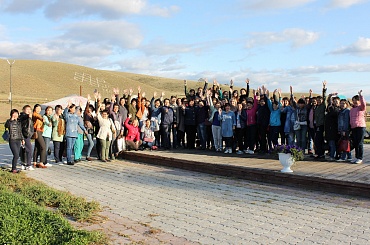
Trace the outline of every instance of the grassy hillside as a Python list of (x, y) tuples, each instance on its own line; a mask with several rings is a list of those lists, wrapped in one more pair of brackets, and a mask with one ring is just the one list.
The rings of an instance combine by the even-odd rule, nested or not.
[[(118, 87), (122, 91), (126, 88), (132, 88), (136, 91), (137, 87), (141, 85), (142, 91), (146, 91), (147, 97), (151, 97), (154, 91), (160, 92), (163, 91), (168, 95), (183, 95), (183, 81), (174, 79), (164, 78), (121, 72), (98, 70), (82, 66), (75, 65), (56, 62), (33, 60), (17, 60), (12, 68), (12, 79), (13, 107), (20, 109), (24, 104), (29, 103), (29, 104), (42, 103), (63, 97), (68, 95), (80, 93), (80, 86), (82, 86), (82, 92), (83, 96), (93, 93), (94, 89), (98, 89), (102, 93), (103, 97), (110, 97), (112, 89)], [(8, 63), (4, 60), (0, 60), (0, 79), (1, 83), (0, 90), (0, 104), (2, 109), (0, 113), (0, 122), (3, 122), (8, 116), (10, 106), (8, 102), (10, 77), (10, 72)], [(201, 86), (202, 82), (189, 81), (189, 88)]]

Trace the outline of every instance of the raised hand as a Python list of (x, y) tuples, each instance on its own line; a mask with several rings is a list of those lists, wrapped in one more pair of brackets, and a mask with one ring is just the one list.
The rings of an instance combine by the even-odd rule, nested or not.
[(128, 115), (129, 120), (130, 119), (132, 118), (132, 114), (130, 112)]
[(273, 94), (277, 94), (275, 93), (279, 90), (275, 89), (273, 92)]
[(323, 82), (323, 87), (325, 90), (327, 83), (327, 81), (325, 79)]
[(362, 95), (363, 90), (361, 90), (358, 92), (359, 96), (363, 96)]
[(88, 94), (87, 97), (87, 101), (90, 102), (91, 98), (90, 94)]
[(245, 84), (249, 84), (250, 82), (249, 78), (247, 78), (245, 82), (247, 83)]
[(290, 86), (290, 93), (293, 94), (293, 88), (294, 87)]
[(313, 91), (311, 88), (309, 91), (310, 96), (311, 94), (312, 96)]
[(156, 98), (157, 94), (157, 92), (154, 92), (153, 95), (154, 98)]
[(217, 85), (217, 82), (215, 78), (213, 81), (213, 85)]
[(234, 82), (231, 78), (230, 82), (230, 86), (233, 86), (234, 84)]
[(162, 97), (164, 97), (165, 93), (166, 92), (162, 91), (161, 96)]
[(129, 90), (129, 95), (132, 95), (133, 91), (133, 89), (131, 87)]
[(138, 93), (141, 93), (141, 87), (139, 85), (138, 87), (137, 90), (138, 88)]
[(281, 89), (279, 87), (278, 92), (279, 98), (281, 98)]
[(184, 80), (184, 86), (187, 86), (187, 80)]
[(112, 102), (114, 103), (116, 99), (115, 94), (112, 94), (111, 99)]
[(142, 97), (145, 97), (146, 93), (144, 91), (142, 94)]
[(207, 82), (208, 84), (208, 79), (207, 78), (204, 79), (206, 84)]
[(128, 90), (126, 89), (124, 89), (123, 92), (125, 95), (128, 95)]

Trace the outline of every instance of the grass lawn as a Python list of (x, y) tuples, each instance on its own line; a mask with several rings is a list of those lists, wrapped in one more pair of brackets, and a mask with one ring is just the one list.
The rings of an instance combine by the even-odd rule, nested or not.
[[(36, 180), (28, 178), (23, 174), (13, 174), (1, 168), (0, 173), (0, 244), (103, 244), (107, 244), (107, 238), (102, 233), (74, 229), (64, 216), (68, 216), (75, 220), (82, 221), (92, 219), (95, 214), (100, 210), (99, 204), (95, 202), (88, 202), (82, 198), (76, 197), (66, 192), (56, 190)], [(50, 210), (51, 207), (55, 211)]]

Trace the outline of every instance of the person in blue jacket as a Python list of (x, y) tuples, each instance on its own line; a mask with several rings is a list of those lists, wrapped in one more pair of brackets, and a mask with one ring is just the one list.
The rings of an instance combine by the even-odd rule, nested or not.
[(74, 165), (74, 163), (72, 160), (72, 153), (75, 142), (78, 136), (78, 132), (77, 127), (79, 127), (83, 130), (86, 135), (87, 131), (83, 124), (82, 120), (79, 120), (79, 117), (76, 113), (75, 115), (76, 107), (74, 103), (73, 105), (70, 101), (67, 106), (63, 113), (66, 124), (66, 133), (65, 138), (66, 136), (67, 152), (67, 165)]
[[(275, 90), (274, 89), (273, 96), (274, 100), (273, 104), (272, 102), (268, 97), (267, 102), (268, 106), (271, 113), (270, 116), (270, 129), (269, 134), (270, 132), (269, 148), (271, 149), (278, 144), (279, 133), (281, 125), (281, 91)], [(276, 94), (278, 91), (279, 97), (277, 98)]]
[(221, 130), (222, 136), (225, 142), (225, 149), (224, 153), (226, 154), (228, 153), (232, 153), (233, 139), (234, 132), (236, 125), (236, 121), (235, 114), (234, 112), (230, 110), (230, 104), (226, 102), (225, 107), (225, 111), (223, 111), (220, 107), (219, 112), (219, 119), (221, 122)]

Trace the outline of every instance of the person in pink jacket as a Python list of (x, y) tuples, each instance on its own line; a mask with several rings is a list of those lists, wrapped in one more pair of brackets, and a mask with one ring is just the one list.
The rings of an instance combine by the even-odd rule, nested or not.
[(355, 150), (355, 157), (352, 161), (353, 164), (361, 164), (363, 160), (363, 147), (364, 139), (366, 128), (366, 103), (364, 98), (362, 95), (362, 90), (360, 90), (357, 95), (355, 95), (352, 99), (353, 104), (353, 108), (350, 111), (350, 122), (352, 133), (353, 139), (353, 143)]
[(127, 128), (126, 145), (128, 148), (133, 149), (136, 151), (138, 150), (141, 144), (140, 137), (140, 133), (139, 124), (137, 119), (132, 120), (132, 124), (129, 124), (129, 120), (132, 118), (132, 114), (128, 114), (128, 116), (124, 123), (125, 128)]

